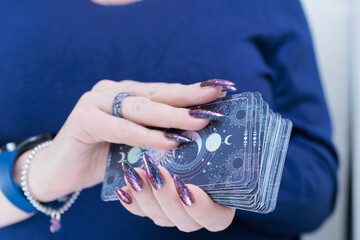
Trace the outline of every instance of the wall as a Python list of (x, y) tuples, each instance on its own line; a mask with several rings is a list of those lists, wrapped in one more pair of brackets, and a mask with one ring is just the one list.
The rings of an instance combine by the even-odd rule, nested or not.
[(353, 220), (353, 239), (360, 240), (360, 228), (357, 226), (360, 226), (360, 190), (359, 186), (360, 182), (360, 162), (358, 161), (360, 157), (360, 125), (358, 124), (360, 121), (360, 108), (358, 103), (360, 103), (360, 98), (359, 94), (360, 90), (360, 48), (359, 44), (360, 40), (360, 0), (352, 0), (352, 6), (351, 4), (352, 14), (352, 33), (351, 38), (352, 42), (351, 71), (352, 75), (351, 79), (352, 99), (351, 97), (352, 109), (352, 126), (352, 162), (353, 184), (352, 188), (353, 192), (353, 202), (352, 206)]
[(309, 22), (312, 33), (324, 89), (333, 123), (334, 134), (333, 139), (338, 151), (340, 159), (339, 178), (339, 188), (337, 205), (333, 214), (320, 229), (313, 233), (306, 234), (303, 239), (308, 240), (339, 240), (346, 239), (346, 218), (348, 194), (349, 156), (349, 107), (350, 51), (349, 42), (350, 44), (350, 0), (302, 0), (303, 5)]

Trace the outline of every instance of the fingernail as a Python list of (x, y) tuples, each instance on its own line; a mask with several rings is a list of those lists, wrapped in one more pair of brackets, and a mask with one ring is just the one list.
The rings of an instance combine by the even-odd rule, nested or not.
[(174, 133), (164, 133), (164, 136), (169, 139), (184, 143), (186, 142), (190, 142), (193, 140), (189, 138), (185, 136), (184, 136)]
[(208, 87), (225, 86), (232, 86), (236, 84), (232, 82), (227, 80), (219, 79), (211, 79), (206, 81), (205, 81), (200, 84), (201, 87)]
[(123, 163), (122, 161), (122, 168), (124, 172), (125, 176), (127, 180), (135, 191), (139, 192), (142, 191), (143, 187), (142, 186), (142, 181), (139, 175), (138, 174), (130, 164), (124, 161)]
[(233, 86), (229, 85), (224, 85), (226, 86), (222, 86), (222, 91), (225, 92), (223, 91), (228, 91), (232, 92), (237, 91), (237, 88)]
[(201, 109), (191, 109), (190, 111), (189, 109), (189, 114), (191, 117), (198, 118), (203, 118), (201, 119), (208, 118), (214, 118), (223, 117), (224, 115), (220, 113), (215, 112)]
[(176, 175), (174, 175), (173, 178), (178, 195), (182, 202), (187, 206), (192, 206), (194, 202), (194, 198), (193, 198), (192, 194), (184, 182)]
[(115, 188), (118, 198), (120, 198), (118, 199), (126, 203), (127, 204), (131, 204), (132, 202), (132, 197), (127, 193), (120, 188), (118, 187)]
[(158, 167), (154, 164), (153, 160), (146, 151), (143, 155), (143, 160), (146, 172), (149, 179), (154, 188), (158, 190), (162, 189), (164, 185), (164, 179)]

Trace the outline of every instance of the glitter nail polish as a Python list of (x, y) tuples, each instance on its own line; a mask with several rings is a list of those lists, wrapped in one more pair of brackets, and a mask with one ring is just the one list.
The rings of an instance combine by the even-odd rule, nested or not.
[(184, 136), (174, 133), (164, 133), (164, 136), (169, 139), (184, 143), (189, 142), (193, 141), (191, 140), (193, 139), (187, 138), (189, 137)]
[(190, 111), (189, 109), (189, 114), (191, 117), (198, 118), (203, 118), (201, 119), (208, 118), (216, 118), (224, 116), (223, 114), (211, 111), (200, 109), (191, 109)]
[(141, 177), (138, 174), (130, 164), (124, 161), (123, 163), (122, 161), (122, 168), (124, 172), (125, 176), (127, 180), (135, 191), (139, 192), (143, 189)]
[(191, 192), (190, 191), (183, 181), (176, 175), (174, 175), (173, 178), (178, 195), (182, 202), (187, 206), (192, 206), (194, 202), (194, 199)]
[(227, 80), (219, 79), (211, 79), (206, 81), (205, 81), (200, 84), (201, 87), (208, 87), (225, 86), (233, 86), (236, 84), (232, 82)]
[(237, 88), (233, 86), (229, 85), (224, 85), (223, 87), (222, 85), (222, 90), (223, 92), (228, 91), (232, 92), (237, 91)]
[(132, 202), (132, 197), (127, 193), (120, 188), (118, 187), (116, 187), (115, 190), (119, 199), (120, 200), (127, 204), (131, 204)]
[(146, 151), (143, 155), (143, 160), (146, 172), (149, 179), (153, 187), (158, 190), (162, 189), (164, 185), (164, 179), (159, 169), (153, 161), (153, 160)]

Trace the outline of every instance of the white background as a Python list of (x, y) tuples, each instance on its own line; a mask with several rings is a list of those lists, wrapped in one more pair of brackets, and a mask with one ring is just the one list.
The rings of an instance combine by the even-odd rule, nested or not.
[[(354, 0), (302, 0), (303, 5), (311, 28), (321, 76), (325, 93), (333, 123), (334, 134), (333, 139), (338, 151), (340, 164), (339, 171), (339, 186), (337, 204), (334, 212), (330, 218), (326, 221), (320, 229), (313, 233), (304, 235), (303, 240), (341, 240), (346, 239), (347, 221), (348, 185), (350, 150), (350, 141), (349, 129), (350, 119), (349, 114), (353, 111), (350, 111), (350, 81), (353, 77), (351, 65), (353, 62), (354, 52), (351, 45), (352, 43), (354, 22), (350, 15), (354, 9), (352, 5)], [(360, 234), (359, 237), (353, 239), (360, 239)], [(360, 121), (360, 113), (358, 118)]]
[(358, 104), (360, 101), (360, 96), (357, 94), (360, 93), (360, 45), (359, 47), (360, 39), (360, 4), (359, 0), (353, 0), (351, 5), (352, 13), (352, 34), (351, 38), (352, 42), (351, 49), (351, 80), (352, 96), (351, 100), (352, 104), (351, 112), (352, 128), (351, 127), (352, 137), (352, 161), (353, 169), (352, 167), (353, 179), (353, 214), (353, 219), (354, 223), (353, 228), (354, 239), (360, 239), (360, 228), (357, 227), (360, 226), (360, 188), (358, 187), (360, 182), (360, 163), (358, 160), (360, 156), (360, 127), (358, 123), (360, 122), (360, 108)]

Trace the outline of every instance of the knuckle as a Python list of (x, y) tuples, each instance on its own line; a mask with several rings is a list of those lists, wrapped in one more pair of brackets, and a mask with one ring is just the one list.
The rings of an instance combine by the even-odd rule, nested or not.
[(129, 110), (127, 111), (130, 115), (131, 116), (141, 116), (141, 114), (144, 110), (145, 107), (148, 102), (147, 98), (137, 97), (133, 99), (127, 109)]
[(160, 205), (161, 205), (162, 208), (165, 208), (170, 209), (176, 207), (176, 200), (175, 202), (173, 198), (167, 198), (167, 196), (164, 197), (166, 198), (162, 197), (162, 198), (158, 200)]
[(135, 215), (139, 216), (140, 217), (147, 217), (147, 215), (143, 213), (136, 213)]
[(80, 98), (77, 104), (74, 109), (81, 108), (87, 109), (88, 111), (92, 109), (95, 109), (98, 104), (97, 104), (101, 98), (101, 93), (89, 91), (87, 92), (85, 92)]
[(171, 83), (171, 85), (177, 88), (181, 89), (184, 85), (180, 83)]
[(229, 227), (229, 225), (232, 223), (230, 222), (231, 223), (225, 222), (220, 223), (214, 224), (206, 228), (210, 231), (213, 232), (217, 232), (222, 231)]
[(79, 126), (75, 128), (76, 130), (83, 129), (91, 129), (92, 127), (92, 123), (93, 122), (89, 121), (89, 114), (97, 114), (92, 112), (94, 110), (82, 108), (75, 108), (72, 112), (69, 117), (70, 122), (75, 125), (72, 126)]
[(119, 83), (126, 85), (129, 85), (134, 83), (136, 82), (132, 80), (128, 80), (127, 79), (119, 81)]
[(86, 113), (84, 109), (80, 108), (76, 108), (72, 111), (71, 115), (71, 119), (75, 121), (76, 122), (82, 122), (86, 115)]
[(103, 90), (107, 88), (109, 88), (109, 86), (111, 86), (114, 81), (106, 79), (102, 79), (104, 80), (101, 80), (95, 84), (91, 90), (92, 91), (99, 91)]
[(94, 96), (92, 92), (88, 91), (89, 92), (85, 92), (80, 98), (79, 102), (83, 103), (84, 102), (89, 102), (93, 97)]
[(169, 84), (161, 83), (156, 83), (158, 84), (150, 85), (152, 86), (148, 89), (147, 98), (152, 100), (156, 100), (158, 98), (159, 92), (160, 92)]
[(173, 224), (169, 221), (171, 220), (165, 219), (155, 219), (157, 220), (153, 220), (156, 225), (163, 227), (173, 226)]
[(208, 216), (206, 211), (205, 211), (200, 215), (196, 216), (197, 223), (198, 222), (203, 223), (208, 222), (209, 218), (209, 216)]
[(188, 233), (196, 231), (200, 229), (201, 229), (201, 227), (187, 226), (177, 226), (178, 229), (183, 232)]
[(177, 226), (177, 227), (181, 232), (185, 232), (186, 233), (190, 232), (188, 228), (183, 226)]
[(177, 108), (174, 108), (170, 107), (169, 110), (169, 116), (171, 117), (167, 127), (170, 128), (183, 128), (187, 125), (182, 116), (181, 117), (181, 112), (179, 115), (179, 112)]

